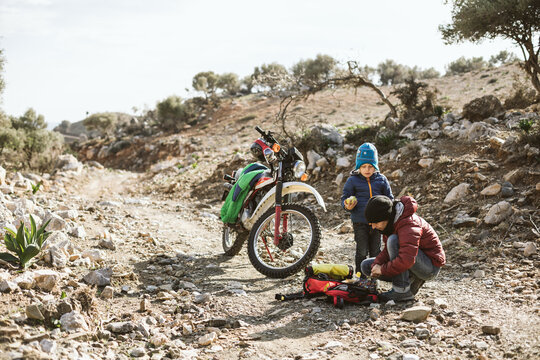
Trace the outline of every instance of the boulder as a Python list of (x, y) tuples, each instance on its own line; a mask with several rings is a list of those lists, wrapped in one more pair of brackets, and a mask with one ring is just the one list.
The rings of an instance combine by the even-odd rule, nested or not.
[(501, 185), (499, 184), (493, 184), (483, 189), (480, 193), (482, 195), (489, 196), (493, 196), (498, 194), (501, 190)]
[(447, 195), (444, 200), (444, 203), (450, 203), (458, 200), (465, 197), (467, 195), (470, 184), (465, 183), (461, 183), (453, 188)]
[(336, 127), (326, 124), (320, 124), (311, 128), (311, 141), (318, 143), (321, 143), (329, 145), (336, 145), (341, 147), (343, 143), (343, 137), (338, 131)]
[(498, 224), (511, 215), (512, 215), (513, 211), (511, 204), (505, 201), (501, 201), (490, 208), (487, 214), (484, 219), (485, 223), (493, 225), (497, 225)]
[(401, 319), (407, 321), (411, 321), (416, 323), (420, 322), (425, 321), (430, 314), (432, 310), (432, 308), (428, 306), (414, 306), (404, 311), (401, 316)]
[(69, 332), (74, 331), (83, 330), (88, 331), (88, 326), (83, 315), (76, 311), (72, 311), (61, 316), (60, 320), (61, 328), (64, 330)]
[(474, 122), (483, 120), (493, 116), (496, 117), (500, 117), (505, 111), (500, 101), (496, 96), (492, 95), (488, 95), (475, 99), (468, 103), (463, 106), (462, 116)]

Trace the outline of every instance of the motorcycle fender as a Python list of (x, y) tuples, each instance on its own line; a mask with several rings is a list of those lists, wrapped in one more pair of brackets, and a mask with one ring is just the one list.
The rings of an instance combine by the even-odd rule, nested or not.
[[(243, 221), (243, 224), (246, 229), (250, 229), (257, 219), (266, 211), (275, 204), (275, 197), (276, 187), (273, 187), (263, 198), (259, 203), (256, 208), (251, 217)], [(326, 213), (326, 207), (322, 196), (318, 193), (316, 189), (309, 185), (301, 182), (285, 182), (283, 185), (282, 195), (287, 195), (287, 194), (304, 192), (313, 194), (315, 197), (318, 203), (323, 209)]]

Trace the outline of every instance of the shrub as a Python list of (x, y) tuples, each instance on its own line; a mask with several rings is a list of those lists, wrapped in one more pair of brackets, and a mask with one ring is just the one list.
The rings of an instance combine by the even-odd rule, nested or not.
[(214, 96), (217, 87), (218, 79), (218, 75), (211, 71), (206, 72), (200, 72), (193, 77), (192, 84), (193, 88), (197, 91), (200, 91), (204, 93), (206, 98)]
[(501, 50), (497, 55), (493, 55), (490, 57), (489, 64), (492, 66), (498, 66), (518, 61), (518, 59), (515, 54), (509, 52), (505, 50)]
[(264, 88), (268, 88), (272, 91), (287, 87), (289, 84), (289, 80), (288, 78), (289, 74), (286, 68), (282, 65), (275, 62), (270, 64), (263, 64), (260, 68), (255, 66), (254, 72), (252, 76), (254, 80), (254, 85), (260, 86)]
[(0, 253), (0, 259), (10, 262), (17, 263), (23, 268), (27, 267), (31, 259), (38, 255), (41, 250), (43, 245), (51, 233), (45, 231), (50, 221), (48, 221), (38, 229), (37, 228), (34, 218), (30, 214), (31, 229), (26, 228), (22, 220), (17, 233), (10, 229), (6, 228), (7, 231), (3, 240), (8, 250), (16, 255), (6, 252)]
[(537, 95), (535, 90), (529, 87), (519, 79), (515, 78), (513, 84), (513, 91), (512, 95), (505, 100), (504, 105), (504, 109), (522, 109), (527, 107), (533, 104), (538, 100)]
[[(417, 82), (412, 78), (405, 81), (405, 85), (404, 85), (390, 93), (396, 96), (400, 101), (403, 109), (402, 114), (402, 119), (409, 119), (419, 117), (424, 117), (436, 114), (434, 102), (436, 97), (436, 90), (432, 91), (428, 89), (428, 84), (423, 82)], [(443, 109), (438, 109), (437, 112), (441, 113)]]
[(462, 56), (456, 60), (450, 63), (447, 67), (446, 76), (453, 75), (461, 74), (477, 70), (483, 69), (487, 67), (487, 63), (483, 59), (483, 57), (475, 57), (468, 59)]
[(391, 85), (403, 82), (403, 81), (408, 74), (408, 69), (404, 65), (398, 64), (393, 60), (390, 59), (378, 64), (377, 69), (380, 79), (380, 83), (383, 85)]
[(233, 96), (240, 92), (240, 83), (236, 74), (232, 73), (225, 73), (219, 76), (215, 87), (222, 89), (225, 94)]
[(177, 96), (170, 96), (157, 104), (157, 117), (156, 121), (159, 128), (166, 131), (180, 130), (182, 126), (189, 122), (193, 115), (190, 106), (184, 103), (181, 97)]
[(319, 82), (328, 79), (335, 69), (337, 63), (335, 59), (328, 55), (324, 55), (318, 54), (315, 59), (302, 60), (295, 64), (291, 69), (297, 85), (310, 87)]
[(83, 120), (83, 124), (87, 129), (99, 131), (100, 133), (105, 135), (109, 135), (114, 132), (118, 123), (118, 116), (116, 113), (106, 112), (101, 113), (96, 113), (91, 115)]

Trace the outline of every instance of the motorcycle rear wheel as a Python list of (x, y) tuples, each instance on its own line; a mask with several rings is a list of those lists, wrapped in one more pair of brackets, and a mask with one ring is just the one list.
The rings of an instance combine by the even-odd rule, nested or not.
[(225, 256), (234, 256), (238, 254), (241, 250), (244, 243), (247, 239), (249, 233), (246, 231), (238, 230), (227, 225), (224, 225), (222, 232), (222, 245), (224, 252)]
[(282, 205), (281, 222), (283, 231), (283, 219), (287, 218), (287, 232), (281, 232), (282, 239), (280, 244), (274, 245), (275, 208), (270, 208), (258, 219), (251, 229), (248, 244), (248, 253), (250, 261), (257, 271), (271, 278), (284, 278), (296, 273), (304, 268), (315, 256), (320, 245), (321, 231), (319, 220), (313, 212), (304, 205), (291, 203)]

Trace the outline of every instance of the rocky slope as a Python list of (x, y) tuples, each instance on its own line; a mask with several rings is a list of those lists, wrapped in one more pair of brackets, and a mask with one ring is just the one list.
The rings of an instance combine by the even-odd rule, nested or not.
[[(274, 294), (300, 291), (302, 274), (283, 280), (266, 279), (253, 269), (244, 250), (233, 259), (221, 255), (220, 186), (222, 174), (248, 163), (247, 149), (256, 136), (255, 125), (278, 130), (273, 117), (279, 104), (276, 99), (250, 96), (225, 105), (209, 120), (180, 134), (143, 139), (123, 139), (127, 144), (97, 143), (82, 148), (79, 161), (69, 155), (61, 158), (53, 175), (15, 174), (0, 170), (0, 209), (2, 226), (12, 227), (32, 214), (39, 222), (51, 219), (49, 229), (54, 231), (38, 261), (23, 273), (5, 262), (0, 265), (0, 358), (50, 359), (167, 359), (344, 359), (357, 358), (412, 359), (427, 358), (530, 359), (539, 357), (539, 258), (540, 194), (539, 145), (521, 143), (519, 123), (523, 118), (539, 121), (535, 110), (509, 111), (476, 121), (461, 117), (461, 108), (475, 98), (486, 95), (501, 96), (510, 92), (503, 68), (462, 78), (440, 78), (441, 94), (453, 94), (446, 100), (454, 110), (441, 118), (417, 119), (399, 133), (408, 144), (381, 157), (381, 170), (391, 181), (394, 195), (410, 194), (419, 201), (419, 211), (439, 232), (449, 259), (439, 277), (423, 286), (414, 303), (335, 307), (321, 299), (275, 302)], [(331, 147), (322, 151), (314, 147), (304, 153), (310, 164), (310, 183), (322, 193), (329, 212), (317, 211), (323, 230), (323, 241), (315, 262), (353, 263), (354, 253), (350, 223), (338, 202), (360, 138), (342, 135), (357, 122), (383, 121), (387, 111), (369, 92), (341, 90), (319, 96), (295, 107), (291, 125), (309, 128), (318, 123)], [(32, 196), (30, 184), (43, 180), (42, 189)], [(413, 312), (416, 321), (405, 320)]]

